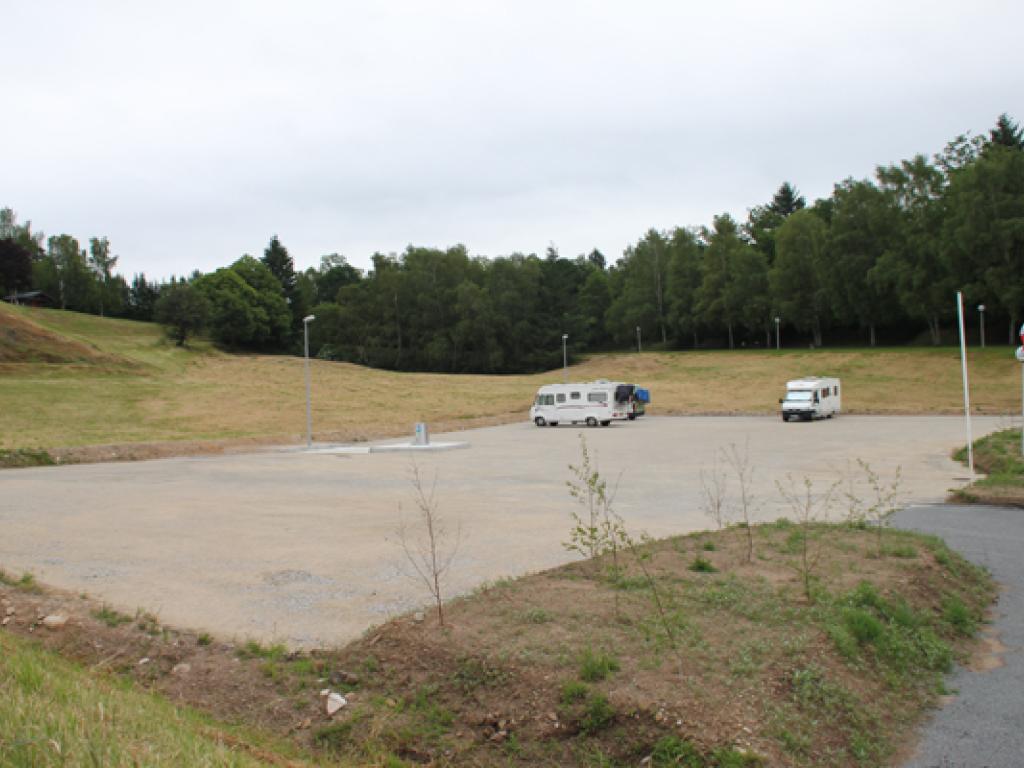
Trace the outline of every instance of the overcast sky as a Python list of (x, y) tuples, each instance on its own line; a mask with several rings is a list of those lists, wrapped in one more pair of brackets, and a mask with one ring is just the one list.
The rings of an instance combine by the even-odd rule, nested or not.
[(552, 242), (567, 257), (598, 248), (613, 260), (648, 228), (701, 225), (723, 211), (741, 219), (789, 179), (812, 201), (845, 177), (869, 177), (877, 164), (937, 151), (959, 132), (985, 133), (1003, 111), (1024, 119), (1024, 69), (1020, 57), (1022, 2), (727, 2), (424, 2), (62, 2), (0, 0), (2, 111), (0, 115), (0, 201), (48, 235), (109, 236), (122, 273), (163, 277), (227, 265), (246, 252), (259, 256), (271, 235), (278, 234), (300, 268), (315, 265), (322, 254), (337, 252), (365, 268), (373, 251), (401, 251), (409, 244), (443, 247), (461, 242), (479, 256), (542, 251)]

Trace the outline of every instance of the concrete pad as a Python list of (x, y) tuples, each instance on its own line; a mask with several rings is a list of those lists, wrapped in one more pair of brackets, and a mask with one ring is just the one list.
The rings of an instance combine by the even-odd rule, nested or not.
[[(885, 478), (900, 464), (906, 501), (940, 501), (967, 471), (948, 456), (964, 440), (962, 419), (951, 417), (846, 417), (814, 423), (784, 423), (776, 417), (649, 417), (604, 428), (569, 427), (539, 428), (528, 422), (436, 437), (442, 442), (470, 438), (471, 450), (419, 453), (276, 452), (184, 459), (0, 471), (0, 567), (15, 573), (32, 570), (41, 582), (94, 595), (127, 612), (139, 607), (156, 612), (162, 621), (218, 634), (307, 647), (342, 643), (392, 615), (427, 603), (428, 595), (408, 573), (396, 532), (402, 517), (411, 522), (415, 511), (410, 475), (414, 461), (426, 483), (434, 483), (442, 515), (461, 523), (464, 537), (450, 577), (449, 595), (467, 591), (484, 581), (550, 567), (570, 559), (563, 547), (574, 503), (567, 493), (568, 465), (579, 460), (579, 436), (584, 434), (604, 474), (617, 489), (616, 506), (630, 530), (660, 536), (708, 528), (713, 523), (701, 513), (700, 469), (710, 467), (718, 448), (748, 444), (762, 521), (784, 514), (774, 482), (807, 476), (822, 488), (863, 458)], [(1006, 423), (995, 417), (975, 418), (976, 437)]]

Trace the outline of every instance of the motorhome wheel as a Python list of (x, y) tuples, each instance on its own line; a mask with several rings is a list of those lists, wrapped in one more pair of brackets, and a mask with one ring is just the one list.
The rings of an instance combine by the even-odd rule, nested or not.
[(601, 421), (601, 427), (606, 427), (610, 425), (611, 421), (609, 420), (605, 420)]
[(598, 423), (597, 419), (594, 417), (589, 417), (585, 420), (588, 427), (596, 427)]
[(545, 426), (546, 422), (544, 418), (540, 416), (539, 416), (534, 419), (535, 426), (541, 427)]

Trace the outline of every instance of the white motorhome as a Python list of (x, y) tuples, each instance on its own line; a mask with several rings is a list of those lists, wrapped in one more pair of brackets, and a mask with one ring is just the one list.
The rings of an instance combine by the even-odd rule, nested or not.
[(787, 381), (785, 398), (779, 401), (781, 405), (781, 416), (784, 422), (794, 418), (807, 420), (829, 418), (840, 413), (841, 407), (841, 391), (839, 378), (810, 377)]
[(601, 380), (593, 382), (544, 385), (538, 390), (534, 403), (530, 411), (530, 417), (537, 426), (556, 426), (560, 423), (576, 424), (584, 423), (590, 426), (608, 426), (612, 420), (629, 418), (630, 404), (616, 401), (616, 383)]

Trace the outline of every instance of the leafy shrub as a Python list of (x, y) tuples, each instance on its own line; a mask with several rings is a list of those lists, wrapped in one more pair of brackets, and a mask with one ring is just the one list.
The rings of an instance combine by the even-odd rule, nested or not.
[(977, 626), (977, 619), (959, 597), (952, 596), (946, 598), (943, 602), (943, 619), (948, 624), (958, 633), (964, 636), (970, 636), (975, 633)]
[(681, 739), (673, 734), (662, 738), (654, 745), (651, 755), (651, 768), (703, 768), (706, 764), (703, 756), (691, 742)]
[(612, 673), (618, 671), (620, 667), (618, 660), (613, 656), (600, 652), (595, 652), (589, 648), (581, 654), (579, 674), (582, 680), (589, 682), (595, 682), (603, 680)]
[(581, 682), (573, 680), (569, 680), (564, 683), (561, 690), (561, 703), (568, 705), (586, 700), (589, 693), (589, 689), (587, 685)]
[(590, 698), (585, 707), (579, 726), (581, 732), (587, 735), (592, 735), (606, 728), (612, 724), (615, 718), (615, 712), (605, 696), (597, 694)]
[(717, 572), (718, 569), (708, 560), (698, 555), (688, 567), (692, 571), (700, 573), (712, 573)]
[(859, 645), (863, 646), (876, 641), (883, 635), (884, 628), (881, 622), (865, 609), (851, 608), (843, 612), (843, 620), (845, 627), (849, 633)]

